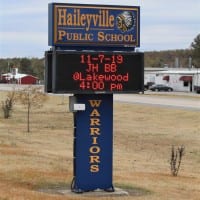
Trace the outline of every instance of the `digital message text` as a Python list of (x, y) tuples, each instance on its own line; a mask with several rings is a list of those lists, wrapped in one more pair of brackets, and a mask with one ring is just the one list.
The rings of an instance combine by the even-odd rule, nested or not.
[(53, 67), (53, 88), (54, 92), (63, 93), (71, 92), (76, 93), (93, 93), (97, 92), (101, 93), (117, 93), (134, 92), (138, 92), (143, 90), (143, 53), (137, 53), (131, 52), (127, 53), (123, 52), (86, 52), (82, 51), (78, 52), (69, 52), (57, 51), (55, 55), (55, 63)]

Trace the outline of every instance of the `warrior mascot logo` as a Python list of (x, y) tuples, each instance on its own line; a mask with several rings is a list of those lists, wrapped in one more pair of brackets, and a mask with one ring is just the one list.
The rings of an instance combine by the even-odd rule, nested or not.
[(117, 25), (118, 29), (119, 29), (123, 32), (125, 32), (131, 30), (133, 27), (134, 29), (135, 23), (136, 25), (136, 20), (133, 14), (131, 14), (133, 13), (129, 11), (125, 11), (123, 12), (117, 16)]

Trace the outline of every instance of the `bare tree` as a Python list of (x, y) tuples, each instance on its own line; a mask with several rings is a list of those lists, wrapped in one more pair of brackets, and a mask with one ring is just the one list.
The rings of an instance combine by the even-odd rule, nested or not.
[(47, 97), (45, 93), (43, 92), (41, 87), (33, 86), (29, 86), (19, 92), (18, 99), (27, 109), (27, 132), (30, 132), (30, 113), (32, 108), (39, 108), (43, 106), (43, 104), (47, 99)]
[(182, 159), (183, 156), (185, 152), (185, 147), (183, 145), (179, 147), (175, 150), (175, 148), (173, 144), (171, 151), (171, 163), (170, 161), (171, 168), (171, 172), (173, 176), (177, 176), (178, 174)]

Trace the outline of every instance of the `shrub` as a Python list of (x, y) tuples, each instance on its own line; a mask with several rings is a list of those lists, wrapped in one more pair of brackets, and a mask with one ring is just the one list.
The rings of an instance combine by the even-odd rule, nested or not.
[(173, 176), (177, 176), (178, 174), (182, 159), (183, 156), (185, 152), (185, 147), (183, 145), (178, 147), (176, 150), (173, 144), (171, 151), (171, 163), (170, 161), (171, 169), (171, 173)]
[(14, 89), (12, 91), (7, 94), (6, 100), (5, 100), (1, 102), (2, 106), (2, 109), (4, 114), (4, 118), (8, 119), (7, 118), (11, 117), (11, 111), (12, 113), (14, 103), (16, 99), (16, 93)]

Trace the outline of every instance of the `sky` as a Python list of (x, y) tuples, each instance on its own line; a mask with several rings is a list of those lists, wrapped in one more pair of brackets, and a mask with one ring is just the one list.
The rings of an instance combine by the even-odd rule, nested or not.
[(188, 49), (196, 36), (200, 33), (200, 0), (108, 0), (64, 0), (17, 0), (0, 0), (0, 58), (25, 57), (35, 57), (42, 58), (46, 50), (51, 49), (48, 45), (48, 3), (56, 2), (59, 3), (73, 3), (92, 4), (117, 5), (140, 6), (140, 48), (137, 49), (142, 52), (149, 51), (174, 50), (177, 49)]

